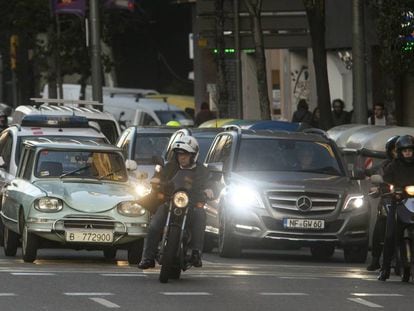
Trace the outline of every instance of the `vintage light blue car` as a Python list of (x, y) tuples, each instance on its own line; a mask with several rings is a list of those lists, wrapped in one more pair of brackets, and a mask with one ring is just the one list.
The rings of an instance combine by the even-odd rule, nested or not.
[(128, 249), (128, 263), (135, 264), (140, 260), (144, 238), (146, 234), (149, 220), (149, 213), (137, 203), (138, 196), (135, 184), (128, 179), (127, 171), (121, 150), (111, 145), (73, 140), (61, 141), (40, 138), (25, 142), (16, 178), (2, 189), (1, 219), (4, 225), (4, 250), (6, 256), (15, 256), (21, 238), (23, 261), (32, 263), (36, 258), (38, 248), (59, 247), (78, 249), (103, 250), (105, 257), (109, 259), (115, 258), (117, 249)]

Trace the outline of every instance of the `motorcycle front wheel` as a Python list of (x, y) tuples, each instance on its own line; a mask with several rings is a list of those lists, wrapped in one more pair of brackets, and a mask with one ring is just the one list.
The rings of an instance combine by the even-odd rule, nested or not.
[[(179, 246), (179, 241), (180, 237), (181, 229), (177, 227), (170, 227), (167, 238), (166, 244), (164, 247), (161, 263), (161, 268), (159, 278), (160, 283), (167, 283), (169, 278), (175, 278), (177, 269), (176, 264), (177, 250)], [(181, 270), (179, 266), (178, 269)]]

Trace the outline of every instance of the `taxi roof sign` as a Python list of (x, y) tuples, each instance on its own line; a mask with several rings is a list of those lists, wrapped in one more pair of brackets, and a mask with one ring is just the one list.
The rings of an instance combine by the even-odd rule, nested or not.
[(89, 122), (86, 117), (69, 115), (67, 116), (45, 115), (28, 115), (23, 118), (21, 122), (21, 126), (50, 127), (55, 127), (62, 128), (60, 127), (73, 128), (89, 128)]

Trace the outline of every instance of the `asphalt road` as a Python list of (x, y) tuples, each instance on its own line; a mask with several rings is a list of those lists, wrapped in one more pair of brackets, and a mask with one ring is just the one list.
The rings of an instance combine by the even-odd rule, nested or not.
[(365, 264), (344, 264), (342, 250), (337, 250), (331, 261), (321, 262), (312, 260), (307, 249), (295, 251), (256, 251), (245, 254), (240, 259), (224, 259), (213, 253), (204, 255), (204, 267), (197, 269), (193, 268), (182, 274), (182, 278), (166, 284), (160, 284), (158, 280), (158, 268), (142, 271), (135, 267), (128, 266), (125, 252), (119, 252), (116, 261), (110, 262), (105, 261), (101, 252), (80, 252), (69, 250), (39, 250), (39, 259), (33, 264), (24, 264), (20, 257), (20, 250), (15, 258), (5, 257), (0, 249), (0, 311), (49, 310), (85, 310), (89, 311), (113, 309), (132, 310), (250, 310), (367, 310), (381, 308), (385, 310), (412, 310), (414, 288), (413, 283), (401, 283), (399, 277), (393, 275), (388, 282), (380, 282), (376, 280), (376, 272), (365, 271)]

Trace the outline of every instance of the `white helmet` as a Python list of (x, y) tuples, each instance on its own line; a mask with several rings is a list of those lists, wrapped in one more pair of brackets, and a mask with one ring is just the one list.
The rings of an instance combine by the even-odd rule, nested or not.
[(193, 163), (196, 162), (199, 155), (199, 146), (197, 141), (194, 137), (190, 136), (184, 136), (175, 141), (172, 148), (174, 152), (178, 150), (182, 150), (189, 153), (193, 154), (192, 161)]

